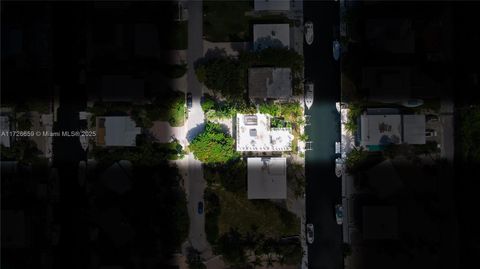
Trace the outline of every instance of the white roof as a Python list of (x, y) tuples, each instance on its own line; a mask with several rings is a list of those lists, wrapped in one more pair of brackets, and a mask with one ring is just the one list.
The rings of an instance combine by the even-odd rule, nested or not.
[(286, 158), (277, 158), (270, 157), (266, 158), (247, 158), (248, 172), (248, 199), (286, 199), (287, 195), (286, 172)]
[(131, 118), (127, 116), (110, 116), (106, 117), (102, 117), (105, 119), (105, 146), (136, 146), (136, 136), (141, 133), (141, 128), (137, 127), (135, 122)]
[(425, 115), (403, 115), (403, 131), (404, 135), (403, 139), (405, 143), (412, 144), (426, 144), (426, 139), (425, 132), (426, 128)]
[(255, 0), (254, 5), (254, 9), (257, 11), (286, 11), (290, 9), (290, 0)]
[[(0, 128), (2, 132), (6, 132), (10, 131), (9, 118), (6, 116), (0, 116)], [(1, 135), (0, 138), (0, 144), (6, 147), (10, 147), (10, 136), (8, 135)]]
[(254, 115), (237, 114), (236, 124), (237, 122), (237, 132), (236, 139), (237, 151), (291, 151), (291, 144), (293, 137), (291, 128), (270, 128), (270, 116), (263, 114), (252, 114)]
[(290, 28), (289, 24), (255, 24), (253, 27), (253, 42), (254, 50), (260, 50), (271, 47), (278, 48), (290, 48)]
[(377, 145), (398, 144), (402, 142), (402, 136), (401, 115), (361, 115), (361, 145), (364, 146), (373, 145)]

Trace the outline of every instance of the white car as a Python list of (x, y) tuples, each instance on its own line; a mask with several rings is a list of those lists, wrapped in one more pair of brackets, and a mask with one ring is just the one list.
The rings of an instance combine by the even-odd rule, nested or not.
[(308, 45), (311, 45), (313, 43), (314, 37), (313, 22), (309, 21), (307, 21), (304, 26), (305, 40)]
[(314, 225), (310, 223), (306, 225), (307, 229), (307, 232), (306, 230), (307, 238), (307, 242), (310, 244), (312, 244), (314, 240)]

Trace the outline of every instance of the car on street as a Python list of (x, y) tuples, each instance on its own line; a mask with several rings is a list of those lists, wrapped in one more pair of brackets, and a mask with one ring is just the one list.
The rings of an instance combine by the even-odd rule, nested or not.
[(199, 203), (198, 201), (198, 206), (197, 208), (198, 214), (203, 214), (204, 206), (202, 201), (200, 201)]
[(338, 225), (342, 225), (343, 223), (343, 206), (341, 204), (337, 204), (336, 206), (335, 204), (335, 214), (336, 222)]
[(433, 137), (437, 136), (437, 132), (435, 130), (431, 129), (426, 129), (425, 136), (428, 137)]
[(437, 115), (431, 114), (426, 114), (425, 117), (426, 121), (429, 122), (437, 122), (439, 121), (439, 117)]
[(314, 225), (310, 223), (306, 225), (307, 229), (307, 232), (306, 230), (307, 238), (307, 242), (310, 244), (312, 244), (314, 240)]
[(187, 93), (186, 101), (187, 107), (189, 110), (192, 108), (192, 93), (188, 92), (190, 93)]

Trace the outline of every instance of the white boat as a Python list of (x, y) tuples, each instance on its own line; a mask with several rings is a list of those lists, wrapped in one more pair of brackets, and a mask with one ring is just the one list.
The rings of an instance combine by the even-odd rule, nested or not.
[(314, 96), (314, 84), (310, 82), (306, 83), (305, 84), (305, 94), (304, 98), (305, 104), (308, 109), (310, 109), (313, 104)]
[(335, 163), (335, 173), (338, 178), (340, 178), (343, 174), (344, 168), (344, 164), (343, 159), (339, 158), (336, 158)]
[(335, 152), (336, 154), (340, 154), (341, 152), (341, 142), (335, 142)]
[(337, 112), (341, 113), (339, 112), (341, 112), (341, 103), (340, 102), (336, 102), (336, 108)]
[(306, 230), (307, 238), (307, 242), (310, 244), (312, 244), (314, 240), (314, 225), (310, 223), (308, 224), (307, 225), (307, 232)]
[(313, 22), (309, 21), (307, 21), (304, 26), (304, 28), (305, 40), (308, 45), (310, 45), (313, 43), (314, 37)]
[(80, 136), (79, 137), (80, 143), (84, 151), (86, 151), (88, 149), (89, 145), (88, 137), (86, 136), (82, 136), (84, 135)]
[(338, 61), (340, 57), (340, 51), (341, 47), (340, 44), (338, 40), (334, 40), (336, 41), (333, 41), (333, 56), (336, 61)]

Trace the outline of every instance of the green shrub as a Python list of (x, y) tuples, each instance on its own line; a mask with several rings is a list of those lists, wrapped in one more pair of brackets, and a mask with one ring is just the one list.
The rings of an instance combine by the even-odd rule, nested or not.
[(231, 160), (239, 157), (238, 153), (235, 151), (234, 144), (234, 139), (223, 132), (220, 125), (210, 122), (206, 123), (205, 130), (194, 138), (189, 147), (197, 159), (205, 163), (225, 163)]

